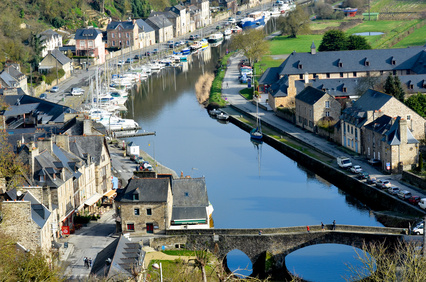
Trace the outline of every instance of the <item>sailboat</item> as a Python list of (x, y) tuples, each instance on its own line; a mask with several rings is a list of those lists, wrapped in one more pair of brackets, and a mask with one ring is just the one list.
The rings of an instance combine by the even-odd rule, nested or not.
[[(253, 128), (250, 133), (251, 140), (252, 139), (256, 140), (260, 140), (263, 138), (263, 134), (261, 128), (261, 122), (259, 117), (258, 106), (258, 97), (255, 97), (256, 101), (256, 128)], [(253, 82), (253, 96), (255, 96), (254, 93), (255, 93), (254, 88), (255, 90), (255, 85)], [(254, 75), (253, 78), (254, 80)]]

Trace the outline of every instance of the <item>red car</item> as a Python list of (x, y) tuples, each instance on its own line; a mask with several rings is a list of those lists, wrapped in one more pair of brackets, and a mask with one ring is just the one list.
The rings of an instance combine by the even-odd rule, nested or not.
[(413, 196), (409, 198), (408, 201), (412, 204), (417, 205), (420, 201), (421, 197), (419, 196)]

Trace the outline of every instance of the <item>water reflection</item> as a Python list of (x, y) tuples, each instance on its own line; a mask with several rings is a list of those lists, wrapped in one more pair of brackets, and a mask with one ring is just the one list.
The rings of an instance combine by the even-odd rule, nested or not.
[(253, 270), (252, 264), (249, 258), (246, 254), (239, 250), (236, 249), (229, 252), (226, 257), (227, 261), (227, 265), (230, 270), (236, 275), (243, 278), (244, 277), (249, 276), (252, 274)]
[[(321, 244), (306, 247), (298, 250), (286, 256), (286, 266), (289, 272), (305, 280), (318, 282), (339, 281), (356, 281), (350, 277), (354, 276), (352, 272), (349, 270), (349, 266), (353, 267), (356, 269), (361, 269), (363, 265), (361, 261), (357, 259), (357, 252), (362, 254), (362, 250), (350, 246), (337, 244)], [(364, 277), (369, 276), (366, 273)]]

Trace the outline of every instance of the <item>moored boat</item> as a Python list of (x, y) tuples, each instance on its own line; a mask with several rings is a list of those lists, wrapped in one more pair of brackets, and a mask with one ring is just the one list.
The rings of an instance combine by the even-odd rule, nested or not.
[(222, 41), (223, 41), (223, 34), (221, 33), (215, 33), (211, 35), (210, 34), (208, 41), (210, 43), (218, 43)]
[(238, 24), (242, 29), (255, 28), (266, 25), (265, 24), (265, 16), (262, 11), (256, 11), (258, 12), (253, 12), (248, 14), (248, 17), (244, 18)]

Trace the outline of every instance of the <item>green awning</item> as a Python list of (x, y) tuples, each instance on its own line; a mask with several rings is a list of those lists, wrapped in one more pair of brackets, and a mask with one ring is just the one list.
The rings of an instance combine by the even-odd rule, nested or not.
[(192, 224), (203, 223), (207, 223), (207, 220), (205, 219), (184, 219), (182, 220), (175, 220), (174, 219), (173, 224)]

